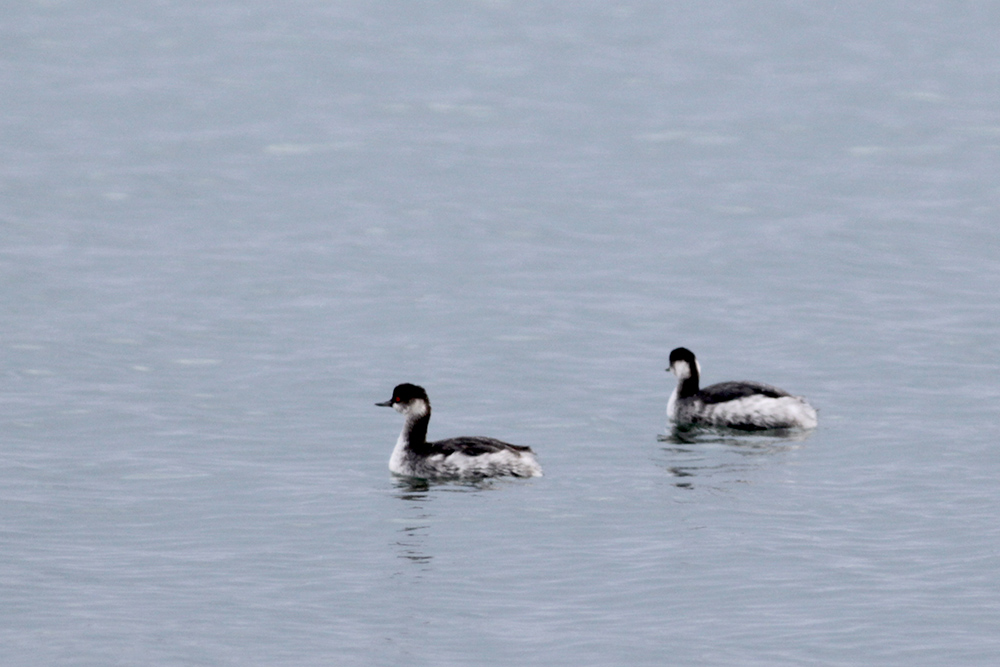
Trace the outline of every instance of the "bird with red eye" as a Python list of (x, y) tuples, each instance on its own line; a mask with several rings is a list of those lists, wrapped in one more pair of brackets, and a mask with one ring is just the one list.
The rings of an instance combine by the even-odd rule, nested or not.
[(466, 436), (431, 442), (426, 439), (431, 410), (429, 399), (425, 390), (421, 386), (405, 383), (395, 387), (391, 400), (375, 404), (384, 407), (391, 407), (405, 417), (405, 423), (389, 461), (390, 472), (405, 477), (434, 480), (472, 480), (498, 476), (531, 477), (542, 476), (542, 470), (530, 447), (515, 445), (491, 438), (479, 436)]

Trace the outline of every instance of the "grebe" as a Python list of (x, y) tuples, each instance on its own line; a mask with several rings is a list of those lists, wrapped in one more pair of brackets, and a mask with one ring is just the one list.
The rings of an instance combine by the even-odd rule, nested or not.
[(531, 449), (525, 446), (517, 446), (488, 437), (468, 436), (428, 442), (426, 436), (432, 408), (426, 392), (421, 386), (405, 383), (395, 387), (391, 399), (375, 405), (393, 408), (405, 417), (405, 422), (389, 461), (389, 471), (401, 476), (430, 479), (472, 479), (508, 475), (519, 477), (531, 477), (542, 476), (542, 470)]
[(708, 426), (752, 431), (776, 429), (813, 429), (818, 425), (817, 412), (804, 398), (792, 395), (776, 387), (752, 381), (724, 382), (699, 389), (700, 367), (694, 354), (682, 346), (671, 351), (669, 371), (677, 376), (678, 382), (669, 399), (667, 406), (667, 416), (677, 427)]

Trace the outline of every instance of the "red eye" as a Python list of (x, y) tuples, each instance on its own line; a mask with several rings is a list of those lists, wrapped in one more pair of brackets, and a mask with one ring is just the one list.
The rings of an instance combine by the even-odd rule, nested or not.
[(401, 400), (398, 396), (393, 398), (393, 401), (397, 403)]

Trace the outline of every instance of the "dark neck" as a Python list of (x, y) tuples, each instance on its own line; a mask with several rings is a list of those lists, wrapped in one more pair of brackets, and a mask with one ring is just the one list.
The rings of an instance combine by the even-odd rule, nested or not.
[(696, 367), (692, 367), (690, 377), (679, 382), (678, 389), (678, 398), (687, 398), (693, 396), (699, 392), (699, 374)]
[(426, 448), (426, 440), (428, 427), (430, 418), (429, 414), (407, 421), (406, 427), (408, 430), (408, 447), (412, 450), (419, 453)]

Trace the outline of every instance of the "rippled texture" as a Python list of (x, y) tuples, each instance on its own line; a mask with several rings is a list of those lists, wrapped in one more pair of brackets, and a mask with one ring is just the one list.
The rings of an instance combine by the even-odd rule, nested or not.
[[(984, 665), (1000, 660), (998, 468), (1000, 337), (1000, 164), (1000, 12), (989, 4), (631, 3), (246, 3), (18, 3), (0, 8), (0, 346), (4, 349), (0, 473), (0, 661), (5, 665), (133, 664), (140, 665), (514, 665)], [(686, 442), (664, 435), (668, 351), (682, 344), (698, 352), (705, 383), (752, 378), (805, 396), (820, 409), (820, 428), (807, 439), (720, 438)], [(406, 380), (428, 387), (435, 409), (430, 438), (483, 434), (534, 448), (547, 474), (536, 480), (414, 488), (391, 478), (386, 466), (400, 423), (372, 404)]]

